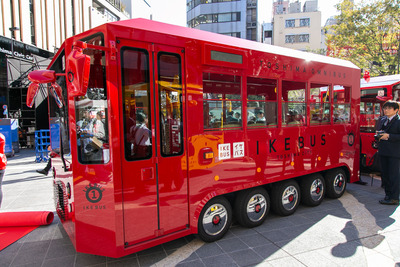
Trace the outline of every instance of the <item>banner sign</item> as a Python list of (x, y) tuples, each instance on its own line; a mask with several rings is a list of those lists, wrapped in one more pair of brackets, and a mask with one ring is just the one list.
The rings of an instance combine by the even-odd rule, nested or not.
[(0, 53), (3, 53), (14, 57), (28, 60), (33, 61), (33, 55), (35, 55), (40, 56), (45, 58), (49, 58), (53, 56), (53, 53), (36, 47), (31, 45), (26, 44), (3, 36), (0, 36)]

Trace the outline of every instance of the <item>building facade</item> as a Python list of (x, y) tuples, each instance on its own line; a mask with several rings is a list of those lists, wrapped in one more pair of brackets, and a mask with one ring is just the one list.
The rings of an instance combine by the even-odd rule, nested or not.
[(289, 7), (289, 1), (287, 0), (274, 0), (273, 5), (273, 15), (280, 14), (284, 14), (288, 13)]
[[(286, 12), (274, 14), (273, 21), (273, 44), (276, 45), (304, 51), (311, 49), (312, 50), (317, 50), (321, 49), (322, 36), (321, 33), (321, 13), (318, 9), (318, 1), (306, 1), (302, 9), (300, 1), (289, 3), (289, 9), (285, 8)], [(283, 9), (276, 9), (278, 10), (284, 10)]]
[(262, 25), (267, 19), (267, 15), (270, 8), (267, 4), (269, 0), (187, 0), (187, 23), (188, 27), (222, 34), (260, 42), (262, 41)]
[(125, 9), (126, 5), (120, 0), (20, 0), (0, 1), (0, 106), (7, 106), (9, 117), (19, 118), (19, 126), (22, 131), (31, 132), (37, 129), (44, 129), (49, 127), (48, 121), (42, 119), (47, 117), (47, 103), (42, 101), (48, 96), (46, 90), (41, 91), (42, 96), (35, 102), (36, 109), (31, 109), (26, 106), (26, 94), (29, 83), (27, 76), (30, 71), (41, 68), (46, 68), (54, 54), (66, 38), (77, 34), (107, 22), (129, 19), (129, 14)]

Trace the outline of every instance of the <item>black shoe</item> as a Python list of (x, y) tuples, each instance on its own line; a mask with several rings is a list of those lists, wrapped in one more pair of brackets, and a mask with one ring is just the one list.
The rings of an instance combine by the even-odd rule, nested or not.
[(39, 173), (47, 176), (48, 172), (43, 169), (44, 170), (37, 170), (35, 171)]
[(389, 196), (385, 196), (384, 200), (389, 200), (391, 198)]
[(379, 203), (385, 205), (399, 205), (399, 200), (395, 200), (391, 199), (386, 200), (384, 199), (385, 200), (380, 200)]

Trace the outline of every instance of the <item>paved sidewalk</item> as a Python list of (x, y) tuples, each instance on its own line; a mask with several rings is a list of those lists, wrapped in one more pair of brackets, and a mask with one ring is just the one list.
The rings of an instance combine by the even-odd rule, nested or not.
[[(400, 208), (393, 206), (382, 206), (377, 201), (383, 197), (383, 191), (380, 187), (380, 180), (375, 178), (372, 186), (368, 185), (349, 184), (346, 192), (342, 198), (336, 200), (326, 199), (319, 207), (300, 206), (294, 215), (286, 217), (280, 217), (271, 213), (263, 225), (252, 229), (246, 229), (234, 224), (223, 239), (213, 243), (204, 243), (192, 235), (137, 253), (118, 259), (77, 253), (62, 227), (57, 217), (51, 225), (40, 227), (0, 252), (0, 266), (141, 266), (283, 266), (400, 266)], [(22, 150), (14, 158), (10, 158), (3, 184), (4, 199), (0, 211), (37, 210), (47, 210), (54, 211), (52, 185), (51, 175), (45, 177), (34, 171), (45, 167), (45, 163), (34, 163), (34, 150)], [(371, 182), (371, 178), (363, 177), (363, 181)]]

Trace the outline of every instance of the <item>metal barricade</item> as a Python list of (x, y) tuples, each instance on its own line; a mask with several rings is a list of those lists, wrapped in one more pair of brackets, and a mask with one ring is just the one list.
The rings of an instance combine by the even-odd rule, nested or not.
[(49, 159), (49, 154), (48, 147), (50, 144), (50, 134), (49, 130), (39, 130), (35, 131), (35, 145), (36, 157), (35, 162), (47, 162)]

